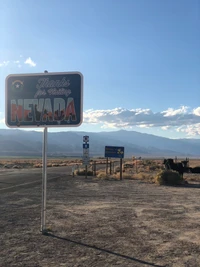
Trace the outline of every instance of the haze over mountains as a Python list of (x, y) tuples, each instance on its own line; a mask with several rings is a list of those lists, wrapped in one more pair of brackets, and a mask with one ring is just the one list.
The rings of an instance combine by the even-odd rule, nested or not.
[[(77, 131), (59, 132), (51, 133), (53, 132), (48, 132), (48, 156), (82, 156), (82, 152), (83, 136), (88, 134), (90, 139), (89, 143), (90, 147), (90, 156), (97, 156), (104, 157), (104, 150), (106, 145), (121, 146), (125, 146), (125, 157), (135, 156), (152, 157), (172, 157), (176, 156), (183, 157), (200, 157), (200, 139), (171, 139), (148, 134), (141, 133), (133, 131), (119, 130), (120, 131), (104, 132), (81, 132)], [(42, 156), (42, 151), (43, 133), (35, 131), (27, 131), (15, 129), (0, 129), (0, 156)]]

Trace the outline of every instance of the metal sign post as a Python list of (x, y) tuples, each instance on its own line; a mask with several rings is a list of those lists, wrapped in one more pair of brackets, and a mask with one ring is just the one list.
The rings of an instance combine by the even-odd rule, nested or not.
[[(120, 180), (122, 180), (122, 160), (124, 157), (124, 147), (109, 146), (105, 146), (105, 157), (107, 158), (106, 167), (106, 175), (108, 172), (108, 158), (120, 158)], [(113, 165), (113, 169), (114, 171), (114, 167)]]
[[(42, 164), (43, 169), (42, 178), (42, 203), (41, 220), (41, 230), (42, 234), (45, 234), (47, 232), (46, 227), (46, 200), (47, 182), (47, 131), (48, 131), (47, 127), (44, 127), (43, 134), (43, 154), (42, 152), (43, 160), (42, 158), (43, 166)], [(44, 71), (44, 73), (48, 73), (48, 71)]]
[(83, 136), (83, 165), (85, 165), (85, 178), (87, 179), (88, 166), (90, 161), (89, 154), (89, 136)]
[(42, 234), (45, 234), (47, 232), (46, 225), (46, 200), (47, 182), (47, 127), (45, 127), (43, 133), (43, 167), (42, 184), (42, 206), (41, 223), (41, 230)]
[(106, 176), (108, 173), (108, 156), (106, 159)]
[(136, 172), (137, 174), (137, 158), (135, 158), (135, 162)]
[(122, 180), (122, 158), (120, 158), (120, 180)]

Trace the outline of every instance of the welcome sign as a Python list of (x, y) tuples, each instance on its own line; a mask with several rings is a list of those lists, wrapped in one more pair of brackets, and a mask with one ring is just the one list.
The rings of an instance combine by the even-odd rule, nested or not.
[(5, 120), (8, 127), (13, 128), (20, 127), (24, 128), (29, 127), (58, 127), (62, 126), (65, 127), (80, 126), (82, 122), (83, 112), (83, 77), (81, 73), (77, 72), (67, 72), (63, 73), (52, 73), (30, 74), (12, 74), (6, 77), (6, 101), (5, 105), (6, 109), (6, 116)]

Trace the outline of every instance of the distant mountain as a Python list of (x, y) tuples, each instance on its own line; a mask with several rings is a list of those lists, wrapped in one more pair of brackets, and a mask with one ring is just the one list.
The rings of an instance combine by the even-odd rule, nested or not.
[[(148, 134), (140, 133), (135, 131), (131, 131), (119, 130), (121, 131), (103, 132), (88, 132), (70, 131), (64, 132), (48, 133), (48, 156), (82, 156), (83, 135), (89, 135), (90, 153), (91, 156), (104, 156), (104, 150), (106, 145), (121, 146), (125, 146), (125, 157), (135, 156), (158, 157), (172, 157), (176, 156), (189, 157), (200, 157), (200, 139), (171, 139)], [(15, 129), (0, 129), (0, 156), (42, 156), (42, 151), (43, 133), (35, 131), (27, 131)]]

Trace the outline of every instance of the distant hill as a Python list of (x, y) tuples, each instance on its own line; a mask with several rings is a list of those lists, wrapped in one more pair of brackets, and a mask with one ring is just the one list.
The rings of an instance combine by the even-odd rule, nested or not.
[[(48, 156), (82, 156), (83, 135), (89, 135), (90, 139), (90, 156), (104, 156), (104, 150), (106, 145), (121, 146), (125, 146), (125, 157), (135, 156), (156, 157), (165, 157), (167, 156), (172, 157), (176, 156), (187, 157), (200, 157), (200, 139), (171, 139), (148, 134), (145, 134), (133, 131), (118, 130), (120, 131), (104, 132), (88, 132), (70, 131), (64, 132), (48, 133)], [(35, 131), (27, 131), (15, 129), (0, 129), (0, 156), (42, 156), (42, 147), (43, 133)]]

